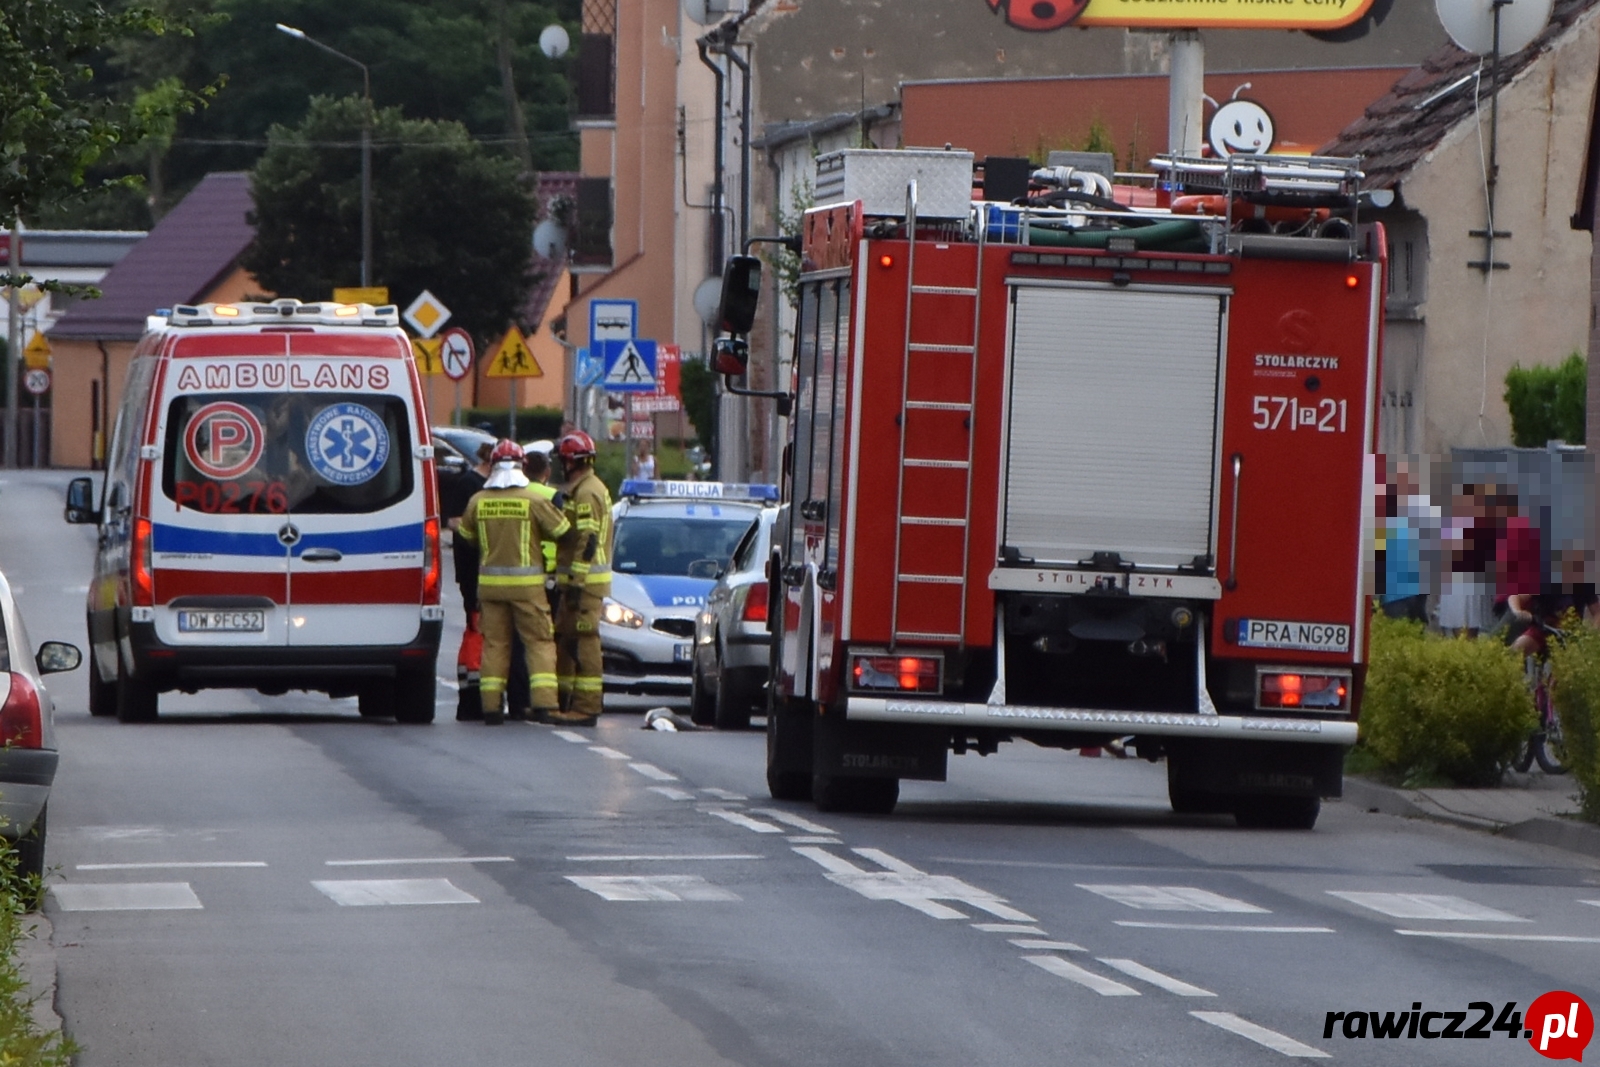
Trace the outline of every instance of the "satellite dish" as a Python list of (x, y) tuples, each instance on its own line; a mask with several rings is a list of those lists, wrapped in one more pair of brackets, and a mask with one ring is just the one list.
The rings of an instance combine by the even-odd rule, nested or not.
[(682, 8), (686, 16), (692, 21), (700, 25), (708, 25), (714, 21), (718, 21), (718, 17), (708, 10), (708, 0), (682, 0)]
[(546, 27), (541, 33), (538, 41), (541, 52), (550, 59), (558, 59), (566, 54), (570, 46), (570, 38), (567, 30), (558, 24), (553, 24)]
[(534, 252), (541, 257), (550, 260), (561, 260), (565, 258), (567, 243), (566, 228), (553, 219), (545, 219), (537, 224), (533, 231), (532, 242)]
[(722, 278), (718, 276), (711, 276), (702, 281), (696, 288), (693, 295), (693, 305), (697, 313), (705, 324), (713, 329), (717, 328), (721, 302)]
[[(1436, 8), (1439, 19), (1447, 33), (1458, 46), (1467, 52), (1481, 55), (1493, 52), (1495, 33), (1494, 0), (1436, 0)], [(1518, 52), (1529, 45), (1543, 30), (1552, 13), (1553, 0), (1513, 0), (1500, 8), (1500, 54), (1507, 55)]]

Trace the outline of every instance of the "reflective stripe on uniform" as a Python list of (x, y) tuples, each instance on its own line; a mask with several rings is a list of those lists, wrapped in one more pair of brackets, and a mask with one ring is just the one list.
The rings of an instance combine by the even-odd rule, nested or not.
[(507, 680), (503, 678), (485, 677), (480, 677), (480, 688), (483, 690), (504, 690), (507, 684)]
[(603, 684), (603, 679), (598, 677), (580, 676), (573, 679), (572, 688), (578, 692), (598, 692), (602, 690)]

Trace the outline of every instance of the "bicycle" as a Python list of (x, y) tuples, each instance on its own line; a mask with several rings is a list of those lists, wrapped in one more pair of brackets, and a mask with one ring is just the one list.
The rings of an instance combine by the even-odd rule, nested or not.
[[(1530, 734), (1513, 766), (1518, 772), (1528, 772), (1535, 761), (1545, 773), (1555, 775), (1566, 774), (1564, 745), (1559, 716), (1552, 701), (1550, 688), (1552, 668), (1547, 652), (1542, 646), (1540, 652), (1525, 655), (1525, 679), (1533, 698), (1539, 722)], [(1562, 631), (1541, 620), (1538, 624), (1545, 642), (1552, 637), (1559, 643), (1564, 643)]]

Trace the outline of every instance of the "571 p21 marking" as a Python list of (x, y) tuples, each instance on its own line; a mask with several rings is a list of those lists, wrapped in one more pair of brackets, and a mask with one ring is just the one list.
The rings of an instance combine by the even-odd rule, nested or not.
[(1297, 397), (1253, 396), (1253, 427), (1260, 430), (1272, 430), (1285, 429), (1291, 431), (1303, 428), (1325, 433), (1344, 433), (1347, 429), (1347, 400), (1326, 398), (1314, 403), (1302, 404)]

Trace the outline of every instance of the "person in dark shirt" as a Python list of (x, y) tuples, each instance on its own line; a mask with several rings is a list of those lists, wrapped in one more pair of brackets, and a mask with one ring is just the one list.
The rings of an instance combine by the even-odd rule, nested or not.
[(1545, 646), (1544, 626), (1558, 627), (1569, 612), (1576, 612), (1581, 621), (1591, 626), (1600, 626), (1600, 597), (1593, 582), (1584, 580), (1586, 570), (1583, 552), (1570, 548), (1553, 552), (1552, 565), (1559, 578), (1558, 582), (1545, 582), (1538, 593), (1513, 593), (1507, 600), (1507, 614), (1512, 636), (1511, 646), (1524, 655), (1541, 654)]

